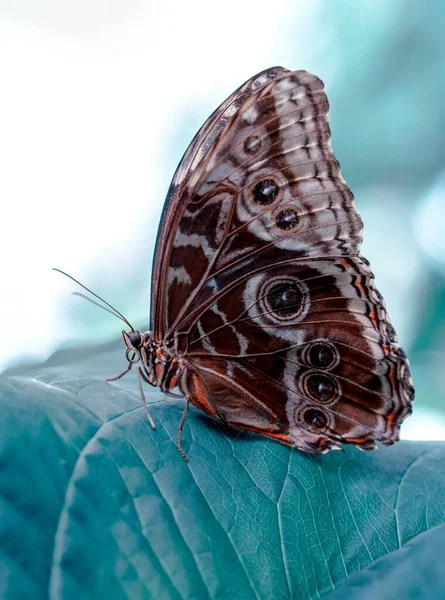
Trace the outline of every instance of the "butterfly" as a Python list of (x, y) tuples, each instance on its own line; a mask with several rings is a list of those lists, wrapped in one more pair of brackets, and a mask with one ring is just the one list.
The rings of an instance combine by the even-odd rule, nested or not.
[(401, 422), (410, 414), (414, 393), (407, 357), (399, 344), (368, 261), (360, 255), (363, 225), (331, 147), (327, 97), (322, 80), (307, 72), (274, 67), (255, 75), (234, 92), (205, 122), (185, 153), (173, 178), (162, 213), (153, 262), (151, 302), (151, 328), (149, 332), (123, 331), (128, 367), (116, 380), (137, 364), (142, 397), (142, 380), (172, 396), (176, 387), (187, 400), (178, 433), (178, 448), (187, 461), (180, 438), (189, 403), (224, 424), (273, 438), (307, 452), (322, 454), (350, 443), (363, 450), (376, 449), (376, 440), (387, 446), (398, 440)]

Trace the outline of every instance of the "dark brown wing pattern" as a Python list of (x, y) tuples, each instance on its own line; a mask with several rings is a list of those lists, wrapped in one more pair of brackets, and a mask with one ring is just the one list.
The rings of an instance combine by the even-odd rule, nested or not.
[(211, 116), (191, 145), (176, 173), (163, 218), (155, 260), (152, 322), (155, 340), (168, 342), (175, 339), (188, 364), (180, 387), (191, 401), (216, 418), (237, 427), (257, 431), (312, 452), (322, 453), (349, 442), (363, 449), (374, 449), (376, 440), (388, 445), (398, 439), (400, 424), (411, 411), (413, 391), (407, 358), (399, 345), (367, 261), (359, 255), (363, 229), (352, 194), (341, 175), (340, 168), (330, 148), (327, 99), (321, 80), (304, 71), (291, 72), (276, 67), (256, 76), (239, 89)]

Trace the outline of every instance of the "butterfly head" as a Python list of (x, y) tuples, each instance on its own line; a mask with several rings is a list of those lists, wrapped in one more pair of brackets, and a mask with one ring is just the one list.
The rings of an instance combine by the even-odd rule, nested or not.
[(146, 336), (146, 334), (142, 334), (140, 331), (134, 330), (130, 332), (122, 331), (124, 342), (126, 346), (126, 358), (130, 363), (134, 363), (138, 362), (141, 358), (141, 349), (143, 348)]
[(153, 385), (157, 385), (155, 361), (156, 359), (156, 348), (152, 340), (151, 332), (142, 333), (142, 332), (135, 330), (128, 332), (122, 331), (123, 338), (126, 346), (126, 357), (129, 363), (129, 367), (141, 361), (142, 370), (146, 375), (142, 375), (145, 381)]
[(122, 331), (123, 338), (126, 345), (128, 349), (136, 353), (141, 347), (143, 345), (144, 337), (139, 331), (134, 331), (128, 332)]

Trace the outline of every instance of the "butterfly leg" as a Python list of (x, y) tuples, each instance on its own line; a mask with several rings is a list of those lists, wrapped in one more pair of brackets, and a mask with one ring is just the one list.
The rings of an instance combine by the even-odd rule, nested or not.
[(132, 366), (133, 363), (129, 363), (129, 365), (127, 369), (126, 369), (118, 375), (114, 377), (110, 378), (106, 378), (105, 381), (109, 382), (111, 381), (115, 381), (121, 378), (127, 373), (131, 370)]
[(177, 443), (178, 449), (185, 462), (188, 462), (188, 458), (182, 447), (182, 432), (183, 428), (186, 418), (188, 410), (190, 400), (187, 398), (183, 414), (179, 425)]
[(145, 396), (142, 385), (143, 374), (140, 366), (137, 367), (138, 375), (138, 380), (139, 388), (141, 396), (145, 409), (148, 420), (153, 430), (156, 430), (156, 425), (153, 420), (153, 419), (150, 414)]

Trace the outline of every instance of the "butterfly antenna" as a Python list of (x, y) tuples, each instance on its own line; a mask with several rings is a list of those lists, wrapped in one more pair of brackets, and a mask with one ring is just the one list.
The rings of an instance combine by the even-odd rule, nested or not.
[[(130, 327), (130, 329), (134, 332), (135, 330), (125, 317), (116, 309), (110, 304), (91, 290), (81, 283), (76, 279), (62, 270), (55, 268), (52, 269), (56, 271), (69, 278), (79, 285), (84, 289), (95, 297), (107, 306), (113, 311), (111, 314), (113, 314), (119, 318)], [(81, 294), (76, 293), (74, 294), (79, 295), (88, 300), (97, 306), (109, 312), (112, 312), (104, 307), (100, 305), (91, 299)]]
[(127, 323), (127, 321), (123, 319), (122, 318), (122, 317), (111, 310), (104, 306), (103, 306), (94, 300), (90, 298), (84, 294), (77, 292), (73, 292), (72, 295), (75, 295), (80, 297), (84, 299), (103, 310), (108, 312), (114, 316)]

